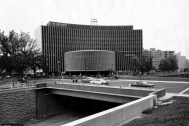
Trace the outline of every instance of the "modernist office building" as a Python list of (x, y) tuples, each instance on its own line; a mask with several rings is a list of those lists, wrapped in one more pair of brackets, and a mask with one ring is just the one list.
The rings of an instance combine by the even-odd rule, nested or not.
[(115, 52), (115, 71), (133, 70), (131, 58), (135, 56), (140, 57), (142, 53), (143, 48), (142, 35), (142, 30), (133, 30), (133, 26), (109, 26), (89, 25), (85, 25), (73, 24), (53, 22), (49, 22), (46, 26), (39, 26), (36, 30), (36, 38), (42, 47), (42, 51), (46, 58), (46, 63), (49, 68), (49, 72), (66, 71), (65, 66), (65, 60), (64, 55), (66, 52), (84, 50), (104, 50), (111, 51)]

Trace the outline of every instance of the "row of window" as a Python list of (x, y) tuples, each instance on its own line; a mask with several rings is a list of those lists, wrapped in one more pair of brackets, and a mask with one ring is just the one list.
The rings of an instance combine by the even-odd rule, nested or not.
[(137, 37), (142, 35), (142, 30), (96, 30), (80, 29), (65, 28), (61, 28), (53, 27), (43, 26), (45, 30), (43, 34), (49, 34), (45, 31), (51, 30), (54, 36), (66, 36), (71, 37), (78, 36), (83, 37), (81, 36), (92, 37), (94, 36), (97, 37), (97, 38), (101, 36), (114, 37), (118, 38), (121, 37)]
[[(99, 41), (98, 42), (99, 39), (95, 41), (91, 41), (81, 44), (78, 43), (80, 42), (70, 42), (71, 39), (73, 39), (72, 36), (64, 37), (64, 35), (68, 34), (72, 35), (72, 33), (77, 34), (75, 35), (82, 36), (82, 35), (86, 36), (91, 35), (88, 33), (93, 33), (95, 36), (103, 32), (99, 30), (87, 30), (79, 29), (61, 28), (42, 26), (42, 48), (43, 52), (46, 56), (48, 67), (50, 67), (50, 71), (58, 71), (58, 68), (60, 71), (64, 71), (64, 53), (69, 51), (82, 50), (108, 50), (117, 52), (118, 51), (124, 51), (122, 52), (131, 51), (136, 52), (135, 55), (140, 56), (142, 53), (142, 31), (140, 30), (133, 30), (135, 31), (129, 30), (130, 31), (124, 30), (126, 31), (120, 30), (115, 30), (111, 31), (111, 29), (109, 32), (116, 36), (111, 36), (115, 42), (112, 41), (112, 43), (108, 43), (108, 38), (103, 39)], [(121, 54), (123, 55), (116, 55), (116, 70), (120, 70), (131, 69), (132, 66), (130, 58), (126, 57), (123, 56), (128, 54), (126, 53)], [(124, 42), (125, 41), (119, 41), (120, 38), (124, 38), (119, 35), (119, 33), (125, 33), (125, 37), (130, 37), (130, 38), (134, 37), (134, 39), (131, 39)], [(58, 67), (57, 64), (58, 61), (62, 62), (58, 64)], [(58, 33), (59, 34), (54, 34), (54, 32)], [(139, 34), (136, 37), (135, 34)], [(53, 54), (57, 55), (55, 56), (51, 55)], [(75, 40), (77, 40), (76, 37)], [(136, 44), (133, 43), (138, 43)]]
[(106, 38), (101, 39), (103, 38), (76, 38), (72, 37), (68, 38), (64, 37), (58, 38), (60, 37), (50, 37), (52, 38), (48, 38), (52, 40), (52, 41), (56, 40), (60, 40), (63, 41), (61, 40), (74, 41), (72, 40), (77, 41), (89, 41), (87, 42), (94, 41), (100, 41), (98, 42), (102, 41), (109, 42), (114, 42), (114, 41), (118, 42), (122, 42), (127, 43), (131, 41), (135, 42), (136, 44), (139, 40), (139, 43), (142, 39), (138, 37), (139, 38), (134, 37), (136, 38), (124, 39), (120, 39), (116, 38), (118, 39), (114, 38), (116, 39)]

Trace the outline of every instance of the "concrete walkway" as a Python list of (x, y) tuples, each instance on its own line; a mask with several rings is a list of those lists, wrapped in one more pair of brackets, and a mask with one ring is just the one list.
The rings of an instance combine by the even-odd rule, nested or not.
[(165, 93), (167, 94), (159, 99), (159, 100), (163, 100), (168, 99), (174, 96), (175, 96), (179, 95), (175, 93)]
[(189, 88), (187, 88), (181, 92), (177, 94), (178, 93), (166, 93), (166, 95), (158, 100), (163, 100), (168, 99), (174, 96), (180, 96), (185, 97), (189, 97), (189, 93), (184, 93), (189, 91)]

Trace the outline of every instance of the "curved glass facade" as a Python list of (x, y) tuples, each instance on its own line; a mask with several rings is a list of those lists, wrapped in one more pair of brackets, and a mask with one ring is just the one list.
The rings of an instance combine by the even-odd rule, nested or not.
[(50, 22), (45, 26), (41, 26), (36, 29), (36, 34), (38, 42), (41, 43), (43, 53), (46, 57), (46, 62), (50, 72), (65, 71), (64, 60), (64, 53), (71, 51), (86, 50), (100, 50), (115, 51), (115, 70), (120, 71), (129, 70), (133, 70), (131, 59), (134, 56), (140, 57), (142, 53), (143, 48), (142, 35), (142, 30), (133, 30), (133, 26), (108, 26), (88, 25), (70, 24), (64, 23)]

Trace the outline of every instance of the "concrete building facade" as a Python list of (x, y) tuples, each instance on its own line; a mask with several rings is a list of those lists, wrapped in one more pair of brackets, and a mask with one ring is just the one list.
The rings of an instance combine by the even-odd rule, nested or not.
[(188, 68), (189, 70), (189, 60), (187, 58), (186, 60), (186, 68)]
[(174, 55), (174, 51), (162, 51), (163, 60), (164, 59), (170, 57), (168, 56), (173, 56)]
[(185, 56), (182, 56), (180, 52), (179, 53), (175, 53), (177, 59), (178, 67), (178, 72), (183, 72), (186, 67), (187, 69), (187, 62), (186, 64), (187, 61)]
[(150, 52), (153, 58), (153, 66), (156, 67), (154, 68), (158, 70), (159, 68), (160, 61), (163, 59), (163, 54), (161, 50), (155, 50), (155, 48), (150, 48)]
[(100, 50), (115, 51), (115, 70), (120, 71), (129, 70), (133, 70), (131, 59), (134, 56), (140, 57), (142, 54), (143, 45), (142, 34), (142, 30), (133, 30), (133, 26), (109, 26), (89, 25), (85, 25), (73, 24), (53, 22), (49, 22), (46, 26), (39, 26), (36, 30), (36, 39), (41, 44), (42, 52), (45, 56), (46, 63), (49, 69), (49, 72), (57, 72), (58, 70), (62, 72), (65, 71), (64, 64), (64, 53), (71, 51), (86, 50)]

